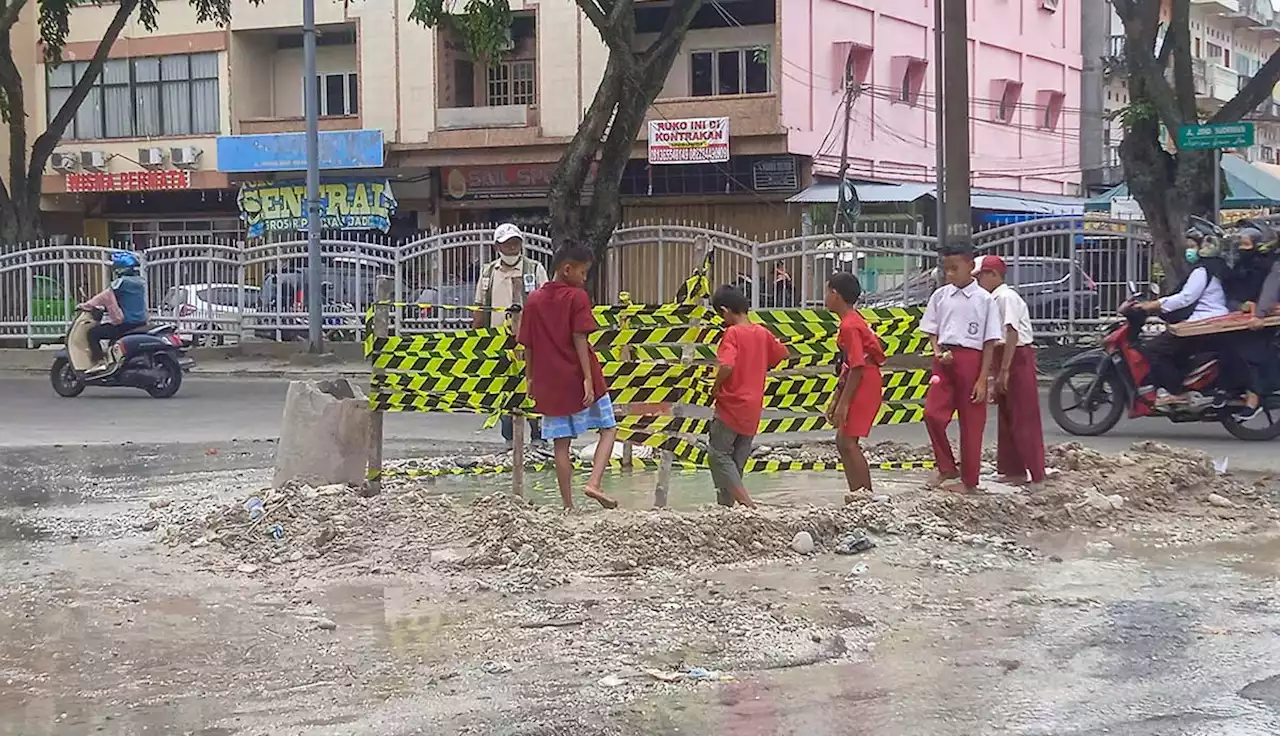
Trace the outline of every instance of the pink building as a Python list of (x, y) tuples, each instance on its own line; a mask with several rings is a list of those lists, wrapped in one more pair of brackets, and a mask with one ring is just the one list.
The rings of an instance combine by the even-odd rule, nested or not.
[[(775, 72), (780, 76), (782, 118), (791, 153), (812, 157), (815, 175), (835, 174), (840, 157), (844, 78), (858, 85), (850, 129), (850, 176), (892, 182), (933, 182), (935, 175), (934, 0), (784, 0), (780, 4), (779, 34), (783, 53)], [(969, 0), (969, 71), (971, 163), (974, 187), (1065, 195), (1079, 194), (1081, 54), (1080, 11), (1074, 0)]]

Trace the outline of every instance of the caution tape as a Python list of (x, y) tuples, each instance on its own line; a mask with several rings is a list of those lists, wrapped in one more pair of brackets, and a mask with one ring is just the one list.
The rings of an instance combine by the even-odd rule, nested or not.
[(682, 304), (696, 304), (702, 300), (710, 297), (711, 293), (709, 277), (714, 261), (715, 249), (708, 247), (702, 262), (682, 284), (677, 291), (676, 302)]

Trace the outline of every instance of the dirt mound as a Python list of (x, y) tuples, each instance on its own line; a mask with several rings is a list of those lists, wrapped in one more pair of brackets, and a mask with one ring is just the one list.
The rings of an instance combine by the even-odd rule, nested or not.
[(1229, 516), (1247, 512), (1249, 506), (1264, 506), (1250, 486), (1228, 476), (1218, 475), (1206, 454), (1148, 441), (1136, 443), (1125, 453), (1107, 455), (1071, 442), (1047, 447), (1047, 466), (1059, 472), (1050, 475), (1042, 487), (1014, 494), (978, 494), (934, 493), (922, 500), (918, 509), (952, 521), (957, 527), (1009, 534), (1038, 529), (1056, 530), (1074, 527), (1109, 526), (1140, 513), (1170, 513), (1189, 508), (1200, 514), (1208, 505), (1221, 510), (1218, 515)]

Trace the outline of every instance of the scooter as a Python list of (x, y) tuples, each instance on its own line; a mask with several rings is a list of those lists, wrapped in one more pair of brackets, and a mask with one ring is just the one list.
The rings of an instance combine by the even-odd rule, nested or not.
[[(1231, 413), (1242, 404), (1238, 399), (1218, 407), (1208, 398), (1183, 404), (1156, 406), (1154, 392), (1140, 393), (1150, 367), (1140, 348), (1148, 314), (1131, 306), (1138, 299), (1136, 286), (1130, 284), (1131, 297), (1119, 311), (1124, 320), (1113, 326), (1103, 340), (1103, 346), (1080, 354), (1069, 360), (1054, 379), (1049, 390), (1049, 409), (1056, 423), (1066, 432), (1080, 436), (1099, 436), (1116, 426), (1127, 407), (1129, 418), (1160, 416), (1176, 423), (1197, 422), (1219, 422), (1234, 437), (1245, 440), (1264, 441), (1280, 437), (1280, 392), (1263, 397), (1263, 413), (1243, 424)], [(1183, 387), (1207, 397), (1215, 391), (1219, 370), (1217, 356), (1207, 353), (1193, 356)], [(1272, 347), (1280, 357), (1280, 349), (1273, 341)], [(1084, 412), (1080, 420), (1071, 412)]]
[(194, 360), (185, 354), (183, 340), (175, 333), (175, 326), (141, 327), (111, 343), (108, 348), (106, 367), (90, 372), (94, 365), (89, 346), (89, 330), (101, 321), (103, 313), (99, 308), (78, 311), (65, 338), (65, 347), (56, 352), (50, 371), (51, 386), (60, 397), (72, 398), (80, 395), (87, 386), (126, 387), (142, 389), (155, 398), (168, 398), (174, 396), (181, 386), (184, 373), (194, 367)]

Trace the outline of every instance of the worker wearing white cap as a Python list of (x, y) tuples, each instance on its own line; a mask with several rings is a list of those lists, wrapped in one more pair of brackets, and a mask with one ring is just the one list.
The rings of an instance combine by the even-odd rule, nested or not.
[[(483, 309), (475, 314), (473, 324), (476, 328), (501, 326), (507, 318), (506, 310), (516, 302), (514, 288), (521, 288), (526, 296), (549, 281), (545, 266), (540, 262), (527, 256), (524, 251), (524, 236), (519, 227), (511, 223), (503, 223), (495, 229), (494, 244), (499, 256), (484, 265), (481, 269), (474, 299), (475, 304)], [(513, 418), (508, 416), (501, 419), (502, 436), (509, 443), (513, 440)], [(537, 421), (530, 419), (531, 435), (535, 442), (541, 441)]]

